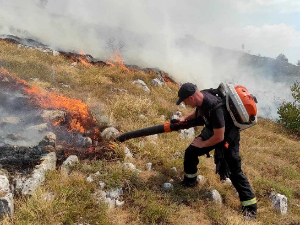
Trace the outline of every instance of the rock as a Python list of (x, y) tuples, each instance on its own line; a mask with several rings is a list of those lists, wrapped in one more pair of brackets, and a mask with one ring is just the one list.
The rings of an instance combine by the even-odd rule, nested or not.
[(91, 183), (95, 180), (91, 177), (93, 176), (88, 176), (90, 177), (87, 177), (86, 181), (89, 183)]
[(115, 202), (116, 207), (120, 207), (124, 205), (126, 203), (123, 201), (119, 201), (118, 198)]
[(119, 133), (119, 132), (116, 128), (112, 127), (110, 127), (106, 128), (101, 134), (101, 138), (102, 136), (103, 138), (108, 140), (116, 137)]
[(184, 138), (188, 138), (191, 139), (195, 137), (195, 131), (194, 127), (192, 127), (188, 129), (184, 129), (180, 130), (180, 137)]
[(127, 147), (124, 147), (124, 149), (125, 159), (132, 158), (133, 158), (133, 155)]
[(106, 198), (104, 200), (105, 204), (106, 202), (109, 208), (110, 209), (115, 208), (116, 202), (114, 199)]
[(220, 194), (217, 190), (214, 189), (214, 190), (208, 192), (207, 194), (209, 198), (211, 198), (212, 201), (219, 205), (222, 205), (222, 198)]
[(40, 165), (36, 166), (36, 168), (32, 173), (30, 177), (25, 181), (23, 186), (22, 193), (24, 195), (32, 195), (40, 185), (44, 182), (45, 178), (45, 175), (48, 170), (55, 170), (56, 168), (56, 164), (57, 158), (55, 152), (52, 152), (43, 157), (42, 162)]
[(62, 84), (62, 86), (61, 84), (62, 88), (66, 88), (70, 89), (72, 87), (70, 85)]
[(44, 110), (41, 116), (45, 121), (57, 122), (58, 121), (65, 121), (66, 115), (67, 115), (65, 111), (59, 110)]
[(150, 89), (148, 87), (145, 83), (145, 82), (139, 79), (132, 82), (135, 84), (136, 84), (144, 89), (145, 92), (150, 93)]
[(14, 177), (13, 181), (14, 185), (14, 191), (17, 193), (21, 193), (25, 182), (26, 180), (26, 178), (25, 177), (17, 176), (18, 177)]
[(86, 181), (90, 183), (93, 182), (96, 177), (100, 175), (100, 173), (98, 170), (96, 173), (92, 174), (89, 176), (88, 176), (86, 180), (88, 180)]
[(100, 189), (103, 190), (105, 188), (106, 184), (104, 182), (100, 181), (99, 184)]
[(172, 171), (175, 173), (177, 173), (177, 168), (176, 167), (172, 167), (171, 170)]
[(151, 81), (151, 85), (155, 87), (161, 87), (165, 84), (162, 82), (157, 78), (156, 78)]
[(139, 117), (141, 120), (146, 121), (147, 119), (145, 115), (141, 114), (140, 113)]
[(152, 163), (150, 162), (146, 164), (145, 167), (146, 167), (146, 171), (151, 171)]
[(288, 214), (287, 213), (288, 208), (287, 197), (284, 195), (283, 195), (273, 192), (271, 192), (270, 196), (269, 196), (273, 204), (273, 206), (276, 212), (278, 212), (282, 215)]
[(129, 170), (135, 171), (136, 169), (135, 165), (134, 165), (131, 163), (123, 163), (123, 165), (124, 169)]
[(122, 188), (118, 188), (113, 190), (108, 191), (106, 197), (109, 198), (114, 199), (118, 199), (122, 194), (123, 196), (123, 192)]
[(172, 115), (171, 120), (179, 120), (180, 117), (177, 115)]
[(75, 67), (77, 64), (77, 62), (73, 62), (72, 64), (71, 62), (71, 67)]
[(52, 52), (53, 56), (57, 56), (61, 54), (57, 51), (55, 50), (54, 50)]
[(197, 181), (200, 182), (204, 182), (206, 180), (204, 176), (200, 175), (197, 176)]
[(9, 181), (6, 175), (0, 175), (0, 219), (4, 218), (3, 217), (3, 216), (8, 215), (12, 216), (14, 212), (14, 204), (13, 195), (10, 189), (10, 186)]
[(56, 135), (54, 133), (50, 132), (49, 131), (39, 144), (39, 146), (45, 146), (50, 145), (54, 147), (55, 147), (56, 143)]
[(83, 137), (83, 144), (82, 142), (83, 146), (88, 147), (90, 147), (92, 144), (92, 139), (89, 137)]
[(76, 163), (80, 162), (79, 161), (78, 157), (75, 155), (70, 155), (62, 164), (61, 169), (62, 171), (67, 173), (68, 175), (70, 171), (69, 167), (75, 164)]
[(171, 191), (171, 189), (172, 191), (174, 187), (173, 184), (166, 182), (168, 183), (164, 183), (163, 186), (163, 190), (167, 192)]
[(178, 111), (176, 111), (174, 115), (178, 115), (176, 116), (181, 117), (183, 116), (182, 113), (183, 112)]

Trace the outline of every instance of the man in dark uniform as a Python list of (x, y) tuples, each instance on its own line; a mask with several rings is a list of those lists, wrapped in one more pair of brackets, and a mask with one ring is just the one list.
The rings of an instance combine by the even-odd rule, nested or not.
[(205, 126), (205, 127), (199, 136), (195, 138), (188, 148), (185, 150), (184, 161), (184, 178), (181, 184), (186, 187), (192, 187), (197, 185), (197, 166), (199, 162), (198, 157), (206, 154), (215, 148), (215, 160), (217, 171), (222, 179), (229, 177), (233, 185), (237, 191), (241, 202), (243, 215), (248, 219), (255, 219), (257, 212), (257, 201), (250, 184), (247, 178), (241, 168), (241, 159), (239, 155), (239, 146), (240, 136), (239, 129), (235, 127), (225, 105), (221, 106), (217, 105), (221, 102), (221, 98), (216, 96), (205, 90), (200, 91), (195, 84), (189, 83), (184, 83), (178, 91), (179, 100), (177, 102), (177, 106), (182, 102), (196, 109), (196, 110), (187, 115), (180, 118), (180, 121), (188, 120), (196, 117), (202, 120)]

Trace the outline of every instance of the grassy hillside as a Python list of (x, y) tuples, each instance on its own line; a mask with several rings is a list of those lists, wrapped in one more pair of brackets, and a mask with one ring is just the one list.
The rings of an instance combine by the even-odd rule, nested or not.
[[(242, 132), (241, 145), (241, 155), (243, 162), (243, 169), (254, 189), (258, 199), (258, 219), (254, 222), (244, 222), (240, 212), (240, 204), (235, 189), (220, 182), (218, 177), (214, 172), (215, 166), (212, 158), (200, 157), (199, 173), (207, 179), (194, 189), (184, 189), (179, 186), (180, 179), (183, 175), (183, 153), (191, 140), (180, 138), (177, 132), (161, 134), (155, 142), (148, 138), (133, 139), (115, 146), (116, 158), (108, 160), (85, 160), (73, 167), (69, 177), (57, 170), (48, 174), (46, 182), (31, 198), (15, 197), (15, 215), (11, 218), (5, 218), (2, 224), (151, 224), (300, 224), (300, 147), (298, 139), (290, 135), (279, 125), (271, 121), (260, 119), (258, 125)], [(163, 123), (169, 119), (178, 110), (185, 114), (191, 110), (175, 106), (178, 86), (169, 84), (163, 87), (152, 87), (150, 84), (155, 75), (142, 72), (129, 72), (121, 68), (113, 67), (86, 66), (80, 63), (71, 67), (71, 62), (62, 56), (58, 56), (0, 41), (0, 64), (12, 74), (40, 87), (57, 92), (71, 98), (81, 99), (89, 106), (97, 119), (103, 116), (109, 118), (110, 124), (123, 132)], [(106, 189), (122, 187), (124, 192), (123, 199), (126, 203), (122, 207), (110, 209), (102, 202), (96, 202), (93, 197), (99, 185), (97, 181), (105, 181)], [(272, 189), (288, 197), (288, 215), (281, 216), (273, 210), (269, 195)], [(216, 188), (223, 197), (223, 206), (216, 205), (206, 197), (205, 192)], [(122, 165), (124, 161), (133, 163), (142, 172), (139, 174), (124, 170)], [(148, 94), (131, 82), (136, 79), (142, 79), (152, 91)], [(162, 191), (162, 184), (171, 180), (174, 185), (174, 190), (166, 193)], [(125, 159), (123, 149), (126, 145), (134, 155), (134, 159)], [(86, 178), (97, 171), (101, 172), (95, 182), (87, 183)], [(153, 171), (145, 171), (145, 165), (145, 163), (152, 162)], [(45, 195), (50, 192), (55, 196), (51, 201), (45, 200)], [(170, 169), (177, 167), (177, 173)], [(146, 117), (139, 117), (142, 113)], [(71, 88), (64, 87), (69, 84)]]

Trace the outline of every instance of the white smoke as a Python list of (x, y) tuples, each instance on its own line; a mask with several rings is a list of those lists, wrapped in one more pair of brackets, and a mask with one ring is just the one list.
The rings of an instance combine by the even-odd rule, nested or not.
[[(279, 105), (283, 100), (291, 100), (289, 84), (279, 83), (274, 82), (271, 77), (266, 74), (238, 66), (239, 57), (225, 56), (216, 62), (214, 54), (208, 44), (216, 46), (235, 46), (239, 48), (243, 44), (243, 40), (225, 37), (226, 32), (221, 32), (223, 27), (239, 19), (237, 14), (232, 14), (230, 10), (230, 4), (225, 1), (218, 0), (218, 6), (212, 1), (207, 0), (186, 2), (170, 1), (147, 1), (133, 0), (129, 1), (107, 0), (66, 0), (62, 1), (56, 0), (31, 0), (27, 1), (17, 0), (0, 0), (0, 34), (11, 34), (20, 37), (33, 38), (57, 50), (84, 52), (102, 60), (108, 59), (112, 50), (120, 49), (126, 64), (133, 64), (143, 67), (157, 67), (169, 73), (177, 82), (194, 82), (201, 88), (217, 87), (220, 82), (227, 81), (246, 86), (257, 98), (260, 117), (277, 118), (276, 112)], [(202, 47), (193, 49), (193, 43), (201, 44), (201, 40), (209, 44), (202, 43)], [(185, 35), (192, 35), (198, 38), (189, 38)], [(188, 49), (189, 41), (192, 41)]]

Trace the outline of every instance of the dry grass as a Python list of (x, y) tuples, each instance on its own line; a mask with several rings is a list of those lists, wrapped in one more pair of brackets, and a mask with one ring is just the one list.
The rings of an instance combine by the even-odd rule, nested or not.
[[(122, 170), (122, 163), (99, 161), (85, 161), (74, 167), (70, 176), (64, 177), (58, 172), (50, 173), (45, 184), (32, 198), (16, 198), (15, 217), (5, 219), (3, 224), (76, 224), (82, 221), (91, 224), (299, 224), (300, 218), (300, 208), (296, 204), (300, 204), (300, 148), (298, 140), (277, 124), (271, 121), (260, 119), (257, 126), (242, 132), (241, 147), (241, 154), (243, 161), (243, 169), (253, 186), (259, 202), (258, 219), (254, 222), (244, 222), (239, 212), (240, 206), (235, 189), (231, 186), (225, 185), (219, 182), (219, 177), (215, 175), (213, 158), (200, 157), (199, 172), (207, 179), (194, 189), (182, 189), (178, 184), (183, 174), (182, 165), (184, 150), (192, 140), (181, 139), (177, 132), (159, 134), (159, 139), (143, 138), (133, 139), (117, 146), (119, 161), (124, 161), (123, 147), (127, 146), (134, 155), (132, 161), (141, 172), (139, 176)], [(122, 131), (129, 131), (159, 124), (169, 120), (172, 114), (178, 110), (186, 114), (189, 110), (175, 106), (177, 86), (168, 85), (164, 88), (152, 87), (149, 82), (156, 76), (139, 72), (128, 72), (116, 67), (86, 67), (80, 64), (74, 67), (70, 67), (70, 62), (61, 56), (54, 56), (49, 53), (42, 53), (36, 50), (20, 48), (14, 45), (0, 41), (0, 64), (21, 78), (31, 83), (36, 82), (41, 86), (47, 89), (51, 89), (70, 97), (81, 99), (93, 110), (95, 117), (99, 118), (104, 115), (110, 119), (110, 123), (117, 127)], [(111, 188), (122, 187), (125, 193), (123, 197), (126, 203), (124, 207), (109, 210), (102, 205), (95, 205), (89, 195), (97, 188), (95, 183), (87, 184), (84, 179), (89, 175), (101, 170), (101, 179)], [(282, 217), (274, 211), (268, 198), (271, 188), (288, 197), (289, 209), (288, 215)], [(224, 202), (223, 207), (217, 206), (205, 197), (205, 192), (216, 188), (222, 195)], [(136, 79), (143, 79), (151, 90), (150, 94), (146, 93), (131, 82)], [(163, 183), (173, 180), (174, 190), (169, 193), (162, 192), (161, 188)], [(49, 202), (45, 202), (41, 196), (48, 191), (56, 193), (57, 198)], [(148, 161), (153, 163), (153, 171), (145, 171), (145, 165)], [(174, 173), (171, 167), (176, 167), (178, 172)], [(65, 89), (62, 83), (71, 87)], [(30, 78), (39, 78), (35, 82)], [(139, 117), (142, 113), (146, 118)]]

